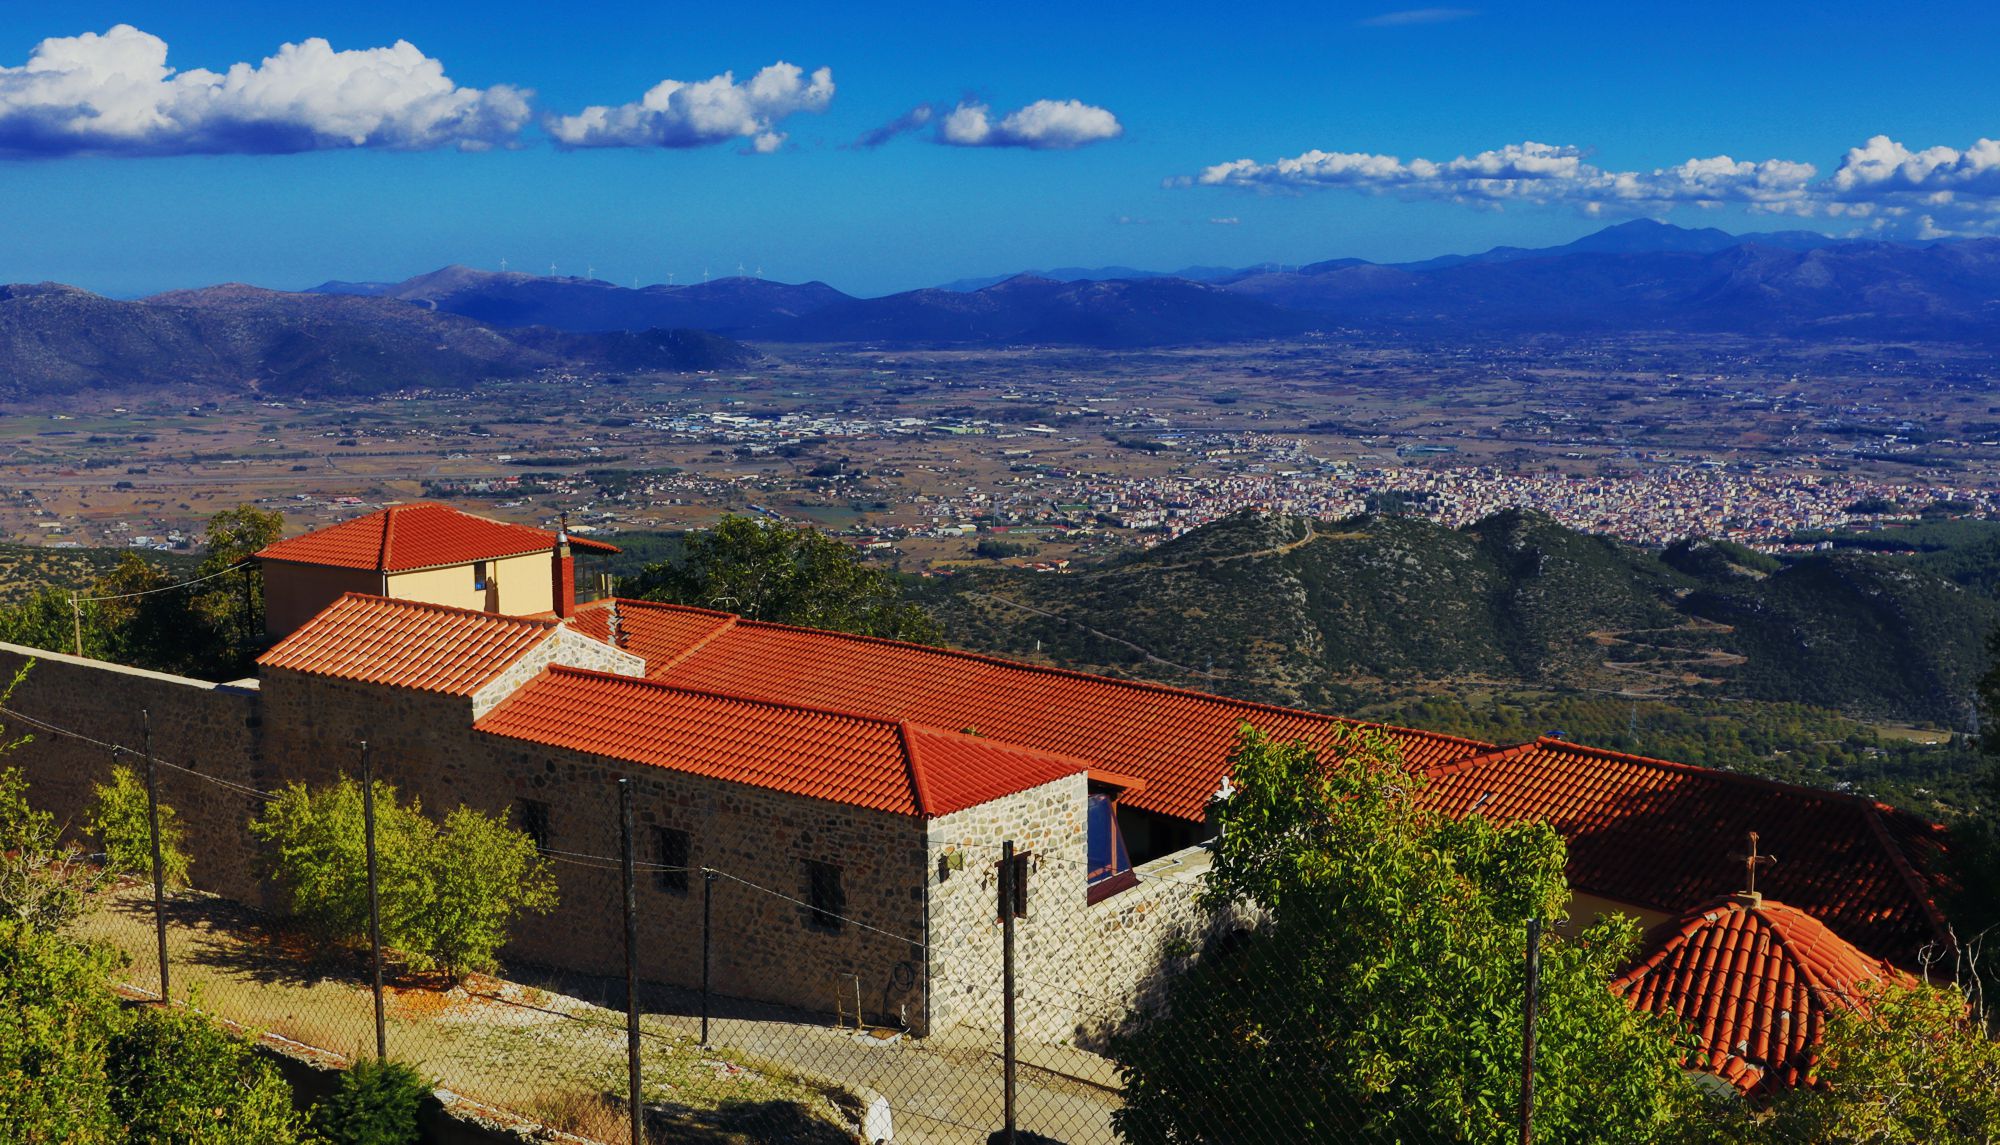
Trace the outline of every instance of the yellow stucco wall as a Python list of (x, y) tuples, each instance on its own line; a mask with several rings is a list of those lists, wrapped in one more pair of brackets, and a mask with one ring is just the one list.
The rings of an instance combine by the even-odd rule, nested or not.
[(489, 610), (512, 615), (524, 615), (551, 611), (553, 604), (551, 554), (534, 553), (488, 562), (488, 589), (476, 590), (472, 563), (390, 575), (387, 594), (393, 598), (415, 600), (477, 610)]
[(268, 637), (275, 640), (291, 633), (346, 592), (382, 593), (382, 580), (379, 574), (369, 571), (267, 560), (262, 562), (266, 604), (265, 628)]

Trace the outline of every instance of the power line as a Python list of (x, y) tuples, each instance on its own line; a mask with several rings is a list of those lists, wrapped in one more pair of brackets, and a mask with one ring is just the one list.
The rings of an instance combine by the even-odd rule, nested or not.
[(249, 568), (249, 563), (246, 561), (200, 578), (131, 593), (84, 597), (73, 594), (71, 598), (73, 603), (77, 604), (135, 598), (189, 587)]

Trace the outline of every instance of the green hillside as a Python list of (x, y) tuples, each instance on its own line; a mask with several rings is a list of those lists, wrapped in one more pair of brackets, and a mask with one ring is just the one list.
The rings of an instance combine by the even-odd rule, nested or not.
[(1136, 674), (1287, 703), (1346, 709), (1399, 690), (1445, 691), (1480, 686), (1549, 688), (1635, 698), (1707, 697), (1808, 704), (1867, 719), (1970, 727), (1972, 686), (1986, 663), (1984, 640), (2000, 621), (1994, 599), (1908, 560), (1836, 552), (1785, 562), (1729, 545), (1693, 544), (1658, 553), (1569, 530), (1540, 514), (1510, 510), (1456, 531), (1419, 518), (1364, 516), (1339, 523), (1239, 514), (1112, 565), (1063, 576), (994, 569), (955, 578), (929, 595), (957, 644)]

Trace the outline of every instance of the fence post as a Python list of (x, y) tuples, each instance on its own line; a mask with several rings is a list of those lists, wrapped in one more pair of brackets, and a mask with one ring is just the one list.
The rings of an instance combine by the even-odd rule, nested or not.
[(376, 828), (371, 755), (366, 740), (359, 742), (364, 819), (367, 894), (368, 898), (375, 1036), (378, 1060), (386, 1058), (386, 1034), (379, 910)]
[(1017, 899), (1015, 883), (1014, 841), (1008, 839), (1002, 843), (999, 883), (1000, 909), (1002, 930), (1004, 1139), (1005, 1145), (1015, 1145), (1017, 1136), (1016, 1109), (1017, 1061), (1016, 1056), (1015, 941), (1015, 904)]
[(150, 709), (142, 709), (142, 733), (145, 762), (154, 891), (155, 921), (161, 1002), (164, 1006), (170, 1002), (170, 965), (168, 951), (162, 842), (159, 821), (159, 805), (157, 785), (157, 767), (151, 744)]
[(619, 799), (624, 924), (625, 930), (627, 995), (627, 1036), (628, 1100), (631, 1145), (643, 1145), (643, 1107), (642, 1103), (638, 968), (638, 932), (634, 842), (633, 798), (630, 778), (617, 779)]
[(1532, 1138), (1533, 1093), (1535, 1067), (1540, 966), (1540, 940), (1542, 925), (1540, 918), (1530, 918), (1527, 925), (1526, 973), (1524, 999), (1524, 1024), (1522, 1070), (1522, 1088), (1519, 1127), (1519, 1142), (1523, 1145), (1530, 1145)]
[(710, 1044), (709, 1026), (710, 1022), (712, 889), (718, 873), (705, 867), (701, 871), (703, 879), (702, 938), (701, 1019), (700, 1045), (706, 1046)]

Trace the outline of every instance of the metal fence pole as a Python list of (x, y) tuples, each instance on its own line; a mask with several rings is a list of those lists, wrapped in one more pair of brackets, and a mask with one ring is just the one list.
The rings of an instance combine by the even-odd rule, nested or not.
[(1002, 929), (1004, 1141), (1007, 1145), (1015, 1145), (1017, 1136), (1016, 1107), (1017, 1072), (1016, 1041), (1015, 954), (1015, 906), (1017, 899), (1015, 881), (1014, 842), (1008, 839), (1002, 843), (999, 879), (1000, 911)]
[(359, 743), (364, 819), (367, 893), (368, 897), (375, 1035), (377, 1059), (386, 1059), (386, 1034), (380, 927), (376, 827), (371, 756), (366, 740)]
[(1524, 1000), (1524, 1024), (1522, 1070), (1522, 1087), (1519, 1128), (1520, 1145), (1531, 1145), (1532, 1127), (1540, 965), (1540, 941), (1542, 926), (1540, 918), (1531, 918), (1527, 924), (1526, 971)]
[(700, 1044), (706, 1046), (710, 1044), (709, 1028), (710, 1024), (712, 891), (717, 877), (716, 872), (705, 867), (701, 871), (703, 878), (701, 1012), (701, 1031)]
[(643, 1145), (643, 1110), (641, 1090), (641, 1066), (638, 967), (638, 925), (635, 868), (633, 800), (630, 778), (618, 778), (627, 989), (627, 1041), (628, 1099), (631, 1145)]
[(168, 952), (163, 853), (159, 817), (159, 806), (156, 763), (152, 749), (149, 709), (142, 709), (142, 731), (145, 762), (154, 891), (155, 920), (161, 1003), (166, 1005), (170, 999), (170, 965)]

